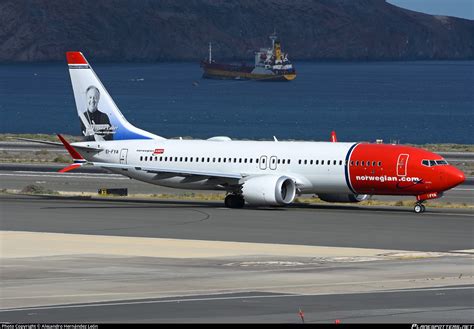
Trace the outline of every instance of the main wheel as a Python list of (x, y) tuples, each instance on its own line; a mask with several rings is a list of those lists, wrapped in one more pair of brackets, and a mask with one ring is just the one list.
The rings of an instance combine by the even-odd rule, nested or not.
[(243, 208), (245, 203), (244, 199), (242, 196), (234, 194), (230, 194), (225, 197), (225, 206), (229, 208)]
[(422, 204), (421, 203), (422, 211), (423, 212), (425, 212), (426, 209), (424, 205)]
[(420, 204), (416, 204), (414, 207), (414, 212), (417, 213), (422, 213), (424, 210), (424, 206)]

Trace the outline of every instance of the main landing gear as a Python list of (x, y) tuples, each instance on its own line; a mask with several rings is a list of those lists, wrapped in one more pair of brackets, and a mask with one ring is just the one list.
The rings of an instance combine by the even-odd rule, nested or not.
[(414, 212), (417, 213), (421, 213), (425, 212), (425, 206), (421, 203), (423, 202), (417, 202), (414, 207)]
[(225, 198), (225, 206), (229, 208), (243, 208), (245, 203), (243, 196), (238, 194), (228, 194)]

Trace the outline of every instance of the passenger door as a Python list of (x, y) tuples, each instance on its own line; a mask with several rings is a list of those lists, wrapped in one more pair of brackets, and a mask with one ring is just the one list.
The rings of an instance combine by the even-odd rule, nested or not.
[(128, 149), (121, 149), (120, 154), (120, 164), (127, 164), (127, 159)]
[(400, 154), (397, 161), (397, 176), (406, 176), (407, 174), (407, 164), (409, 156), (408, 154)]

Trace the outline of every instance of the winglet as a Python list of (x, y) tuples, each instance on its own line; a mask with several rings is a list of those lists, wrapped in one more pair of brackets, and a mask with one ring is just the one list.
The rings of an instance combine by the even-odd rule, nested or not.
[(87, 162), (86, 161), (73, 147), (72, 147), (66, 139), (59, 134), (57, 134), (58, 137), (65, 147), (73, 159), (75, 163)]
[(69, 51), (71, 52), (67, 52), (66, 54), (68, 65), (73, 65), (88, 64), (88, 63), (85, 58), (81, 52), (73, 51)]
[(82, 166), (82, 163), (76, 163), (72, 164), (58, 171), (59, 172), (61, 173), (70, 171), (74, 169), (78, 168)]
[(336, 133), (337, 132), (333, 131), (331, 133), (330, 141), (333, 142), (337, 142), (337, 138)]

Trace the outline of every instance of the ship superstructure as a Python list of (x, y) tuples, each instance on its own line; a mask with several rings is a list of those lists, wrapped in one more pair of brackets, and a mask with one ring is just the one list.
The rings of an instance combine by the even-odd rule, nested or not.
[(296, 72), (293, 65), (288, 58), (288, 54), (282, 52), (280, 41), (275, 33), (270, 36), (272, 43), (272, 48), (263, 48), (255, 52), (255, 65), (239, 64), (228, 64), (215, 62), (212, 58), (212, 43), (209, 44), (209, 55), (207, 59), (201, 62), (201, 67), (204, 69), (203, 78), (228, 79), (248, 79), (266, 81), (290, 81), (296, 79)]

